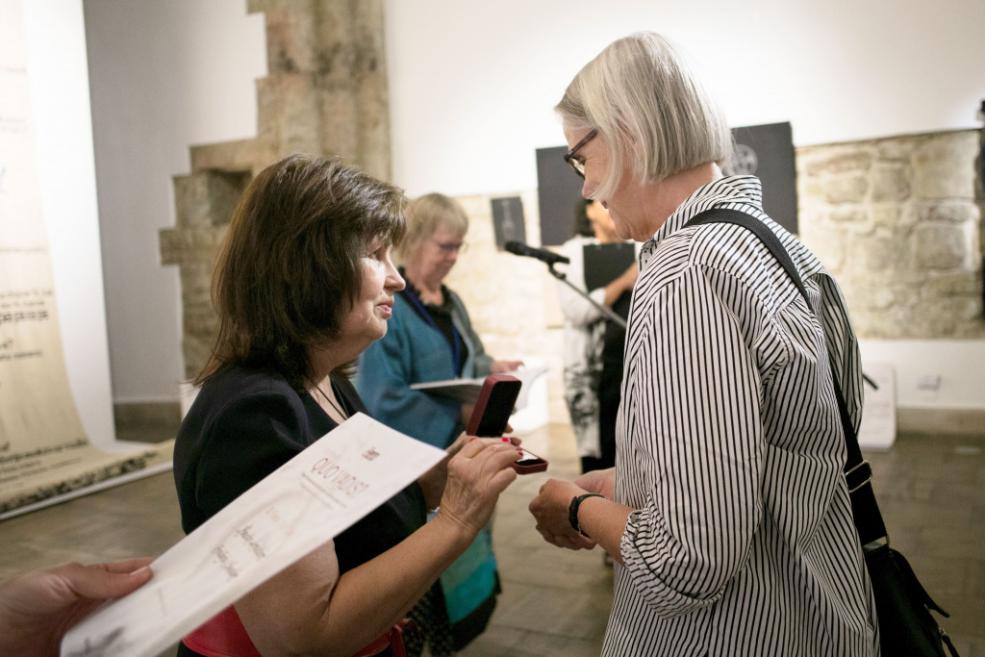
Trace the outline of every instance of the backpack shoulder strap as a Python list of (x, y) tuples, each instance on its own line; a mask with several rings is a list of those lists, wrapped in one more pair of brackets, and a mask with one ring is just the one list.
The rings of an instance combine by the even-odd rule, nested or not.
[[(863, 546), (881, 545), (888, 542), (886, 529), (871, 486), (871, 469), (861, 453), (853, 423), (848, 412), (844, 396), (832, 369), (832, 380), (847, 452), (847, 459), (844, 471), (850, 494), (857, 533)], [(744, 212), (722, 208), (714, 208), (700, 213), (687, 222), (684, 227), (688, 227), (716, 223), (727, 223), (742, 226), (757, 236), (784, 270), (804, 299), (809, 311), (813, 313), (803, 282), (795, 265), (777, 236), (760, 220)]]
[(727, 223), (739, 225), (754, 233), (771, 253), (785, 271), (804, 299), (810, 310), (811, 306), (799, 272), (777, 236), (762, 222), (749, 214), (736, 210), (720, 208), (713, 208), (697, 215), (685, 224), (685, 227), (715, 223)]

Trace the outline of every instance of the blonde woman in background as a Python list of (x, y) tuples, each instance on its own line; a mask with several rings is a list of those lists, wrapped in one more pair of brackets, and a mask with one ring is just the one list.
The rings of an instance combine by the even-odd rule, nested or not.
[[(514, 360), (498, 361), (489, 356), (473, 327), (461, 297), (442, 283), (464, 251), (469, 219), (458, 201), (434, 192), (411, 201), (406, 209), (407, 231), (396, 252), (407, 287), (394, 296), (393, 314), (387, 335), (364, 351), (359, 364), (356, 387), (373, 417), (406, 434), (445, 449), (463, 430), (472, 405), (410, 389), (412, 383), (473, 377), (514, 370), (523, 363)], [(493, 611), (500, 586), (498, 571), (492, 548), (491, 530), (487, 527), (444, 575), (412, 617), (425, 632), (432, 657), (442, 657), (461, 649), (484, 630)]]

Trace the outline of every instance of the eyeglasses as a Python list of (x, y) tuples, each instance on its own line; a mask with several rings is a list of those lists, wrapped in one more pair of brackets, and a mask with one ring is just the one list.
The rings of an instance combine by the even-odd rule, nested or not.
[(563, 156), (564, 161), (571, 166), (577, 175), (583, 179), (585, 176), (585, 165), (584, 160), (577, 158), (577, 152), (594, 138), (598, 135), (597, 129), (593, 129)]
[(450, 242), (448, 243), (440, 242), (436, 240), (431, 240), (443, 254), (448, 255), (464, 253), (468, 250), (468, 245), (463, 242), (454, 243)]

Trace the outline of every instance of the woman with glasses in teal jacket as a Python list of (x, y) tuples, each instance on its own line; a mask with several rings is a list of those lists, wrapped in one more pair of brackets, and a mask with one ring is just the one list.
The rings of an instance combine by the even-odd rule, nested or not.
[[(356, 386), (371, 415), (396, 430), (442, 448), (455, 442), (471, 412), (471, 404), (409, 388), (412, 383), (474, 377), (517, 369), (521, 361), (495, 361), (485, 351), (460, 297), (442, 283), (465, 249), (464, 238), (468, 228), (468, 217), (459, 202), (434, 192), (411, 201), (406, 209), (407, 233), (396, 251), (407, 287), (394, 296), (394, 310), (387, 335), (367, 349), (360, 358)], [(431, 592), (433, 614), (417, 621), (427, 632), (431, 655), (439, 657), (460, 649), (483, 631), (494, 608), (500, 586), (488, 528), (480, 534), (467, 552), (450, 568)]]

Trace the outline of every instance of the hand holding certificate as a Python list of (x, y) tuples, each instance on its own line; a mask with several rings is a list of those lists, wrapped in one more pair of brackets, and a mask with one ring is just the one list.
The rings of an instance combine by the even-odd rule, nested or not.
[(145, 557), (113, 562), (88, 565), (70, 563), (22, 574), (0, 584), (0, 655), (17, 655), (21, 657), (57, 657), (60, 643), (64, 632), (106, 601), (122, 597), (147, 583), (151, 576), (148, 566), (152, 558)]
[(397, 433), (363, 415), (356, 415), (260, 482), (151, 564), (154, 576), (150, 583), (132, 594), (103, 608), (69, 631), (62, 643), (62, 656), (90, 655), (139, 657), (156, 654), (290, 564), (319, 547), (398, 492), (445, 456), (444, 452)]

